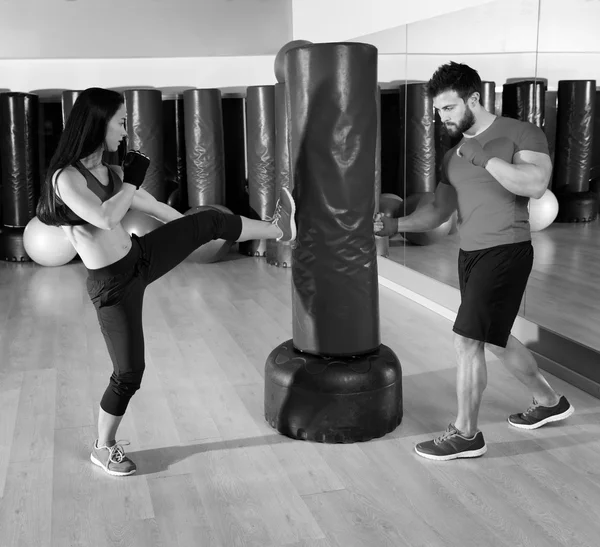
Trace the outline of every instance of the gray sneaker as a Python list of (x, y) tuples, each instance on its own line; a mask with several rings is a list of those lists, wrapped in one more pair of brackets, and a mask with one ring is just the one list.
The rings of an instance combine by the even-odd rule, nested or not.
[(289, 242), (293, 242), (296, 237), (295, 208), (295, 203), (291, 193), (286, 187), (281, 189), (279, 200), (277, 202), (274, 214), (271, 221), (274, 224), (281, 230), (282, 234), (276, 241)]
[[(105, 472), (114, 476), (125, 476), (130, 475), (136, 472), (136, 466), (125, 454), (122, 445), (116, 442), (111, 446), (106, 446), (97, 447), (97, 439), (94, 444), (90, 458), (93, 463), (104, 469)], [(129, 444), (127, 441), (122, 444)]]

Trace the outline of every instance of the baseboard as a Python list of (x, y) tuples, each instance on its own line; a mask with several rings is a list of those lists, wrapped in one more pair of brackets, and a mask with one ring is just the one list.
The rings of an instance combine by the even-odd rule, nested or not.
[[(578, 343), (555, 332), (549, 330), (519, 315), (511, 332), (536, 355), (540, 368), (600, 399), (600, 352)], [(422, 274), (386, 258), (378, 257), (379, 280), (380, 284), (418, 303), (451, 321), (455, 319), (460, 303), (460, 294), (459, 290)]]

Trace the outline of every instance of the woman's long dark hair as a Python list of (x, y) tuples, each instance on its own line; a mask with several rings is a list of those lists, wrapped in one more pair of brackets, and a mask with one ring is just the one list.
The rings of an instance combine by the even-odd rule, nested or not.
[(90, 88), (81, 92), (77, 98), (68, 117), (56, 150), (49, 164), (46, 177), (42, 184), (41, 193), (37, 206), (37, 216), (41, 222), (50, 225), (59, 226), (69, 223), (69, 211), (55, 191), (52, 181), (53, 175), (58, 172), (97, 151), (104, 144), (107, 130), (108, 123), (124, 102), (123, 96), (115, 91), (99, 88)]

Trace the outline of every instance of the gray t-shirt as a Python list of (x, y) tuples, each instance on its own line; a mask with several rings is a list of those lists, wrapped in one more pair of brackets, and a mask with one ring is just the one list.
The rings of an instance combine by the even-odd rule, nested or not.
[[(483, 249), (499, 245), (523, 242), (531, 239), (528, 208), (529, 198), (516, 195), (506, 189), (484, 168), (477, 167), (455, 153), (466, 138), (464, 138), (444, 156), (442, 182), (453, 186), (457, 192), (458, 210), (458, 227), (461, 249), (467, 251)], [(486, 130), (472, 138), (476, 138), (488, 153), (509, 163), (513, 163), (513, 157), (517, 152), (525, 150), (549, 154), (548, 143), (543, 131), (531, 123), (498, 116)]]

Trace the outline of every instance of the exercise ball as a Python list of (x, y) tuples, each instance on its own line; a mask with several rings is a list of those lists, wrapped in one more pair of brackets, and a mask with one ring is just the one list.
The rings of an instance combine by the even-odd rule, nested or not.
[(381, 193), (379, 200), (379, 212), (384, 214), (386, 216), (393, 218), (398, 218), (403, 216), (403, 199), (395, 194), (389, 193)]
[[(229, 252), (235, 241), (227, 241), (223, 239), (215, 239), (206, 243), (189, 255), (188, 260), (198, 263), (204, 264), (217, 262), (223, 259)], [(200, 213), (209, 210), (218, 210), (231, 215), (232, 211), (221, 205), (205, 205), (203, 206), (197, 206), (190, 209), (183, 214), (187, 215)]]
[(62, 228), (44, 224), (37, 217), (33, 217), (28, 223), (23, 233), (23, 245), (28, 256), (39, 265), (52, 267), (64, 265), (74, 259), (77, 254), (76, 250), (66, 236)]
[(130, 209), (125, 215), (121, 221), (123, 228), (131, 235), (135, 235), (139, 237), (143, 236), (164, 224), (163, 222), (145, 213), (136, 210)]
[[(403, 237), (409, 242), (415, 245), (424, 246), (439, 242), (449, 235), (450, 231), (455, 220), (451, 217), (435, 229), (425, 232), (408, 232), (402, 233)], [(405, 214), (410, 215), (418, 209), (432, 202), (435, 198), (434, 192), (419, 192), (407, 197), (405, 201)]]
[(285, 83), (285, 56), (288, 51), (294, 48), (312, 44), (312, 42), (304, 40), (293, 40), (284, 45), (279, 51), (276, 56), (274, 64), (274, 69), (276, 78), (279, 83)]
[(542, 197), (538, 199), (533, 198), (529, 200), (529, 220), (531, 232), (537, 232), (543, 230), (552, 224), (557, 217), (559, 209), (559, 204), (557, 199), (551, 190), (547, 189)]

